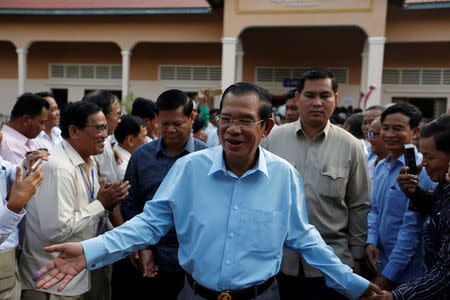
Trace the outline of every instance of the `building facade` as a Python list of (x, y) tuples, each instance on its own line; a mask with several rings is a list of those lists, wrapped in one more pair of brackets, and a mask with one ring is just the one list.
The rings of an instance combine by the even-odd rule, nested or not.
[[(8, 115), (17, 96), (22, 93), (52, 90), (61, 102), (79, 100), (88, 91), (101, 88), (111, 90), (123, 98), (128, 94), (154, 99), (163, 91), (170, 88), (178, 88), (192, 94), (201, 88), (224, 88), (236, 81), (253, 82), (266, 88), (274, 95), (283, 95), (295, 84), (295, 80), (307, 67), (324, 66), (333, 70), (340, 84), (338, 105), (358, 107), (407, 101), (419, 106), (426, 117), (436, 117), (450, 108), (450, 1), (326, 0), (237, 0), (207, 1), (203, 0), (141, 1), (99, 0), (88, 6), (84, 0), (74, 3), (61, 0), (33, 1), (0, 1), (0, 89), (2, 93), (0, 113)], [(212, 106), (219, 106), (216, 99)]]

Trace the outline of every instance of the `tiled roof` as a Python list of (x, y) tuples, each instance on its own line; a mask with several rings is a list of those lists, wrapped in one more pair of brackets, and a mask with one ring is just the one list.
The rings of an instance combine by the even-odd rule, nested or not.
[(167, 9), (190, 8), (210, 8), (209, 3), (205, 0), (127, 0), (79, 0), (75, 1), (67, 0), (2, 0), (0, 3), (0, 9), (36, 9), (40, 10), (45, 9)]
[(449, 0), (404, 0), (404, 3), (406, 4), (410, 4), (427, 3), (431, 3), (446, 2), (450, 2)]
[(404, 0), (403, 3), (403, 7), (407, 9), (430, 9), (445, 8), (449, 8), (450, 6), (450, 0)]

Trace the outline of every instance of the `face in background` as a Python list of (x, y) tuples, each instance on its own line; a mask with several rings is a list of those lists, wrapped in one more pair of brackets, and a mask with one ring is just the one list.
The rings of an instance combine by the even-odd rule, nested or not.
[(286, 106), (285, 114), (286, 118), (286, 122), (288, 123), (297, 121), (300, 116), (300, 110), (298, 102), (296, 98), (295, 97), (293, 98), (287, 99), (285, 106)]
[(368, 139), (368, 135), (367, 134), (369, 130), (369, 127), (375, 119), (381, 116), (382, 112), (381, 110), (377, 109), (373, 109), (365, 112), (363, 117), (362, 130), (364, 134), (365, 139)]
[(45, 97), (45, 99), (49, 104), (48, 116), (47, 121), (45, 124), (46, 129), (50, 129), (54, 127), (59, 125), (60, 115), (60, 111), (58, 105), (53, 97)]
[(409, 117), (399, 112), (387, 115), (386, 115), (386, 116), (382, 124), (381, 137), (384, 143), (387, 150), (392, 153), (399, 155), (403, 154), (403, 145), (412, 143), (413, 138), (418, 134), (418, 128), (411, 129), (409, 122), (410, 121)]
[(83, 129), (77, 129), (77, 139), (78, 151), (83, 158), (85, 158), (89, 156), (103, 153), (104, 147), (104, 143), (107, 136), (107, 132), (103, 130), (104, 131), (100, 131), (96, 128), (99, 126), (107, 126), (107, 122), (103, 112), (100, 111), (88, 117), (88, 121), (86, 125)]
[(134, 152), (135, 149), (141, 145), (145, 144), (146, 143), (147, 131), (146, 127), (142, 126), (138, 135), (136, 136), (132, 136), (131, 143), (130, 142), (131, 149), (130, 153)]
[(174, 150), (181, 150), (189, 139), (190, 134), (192, 130), (192, 126), (194, 121), (194, 115), (192, 112), (189, 118), (183, 113), (184, 107), (180, 106), (175, 110), (162, 110), (158, 112), (158, 126), (161, 136), (163, 139), (163, 143), (167, 151)]
[(32, 118), (27, 115), (24, 116), (25, 120), (25, 125), (26, 129), (23, 135), (30, 139), (36, 138), (41, 131), (45, 129), (45, 124), (47, 120), (48, 116), (48, 110), (44, 107), (43, 106), (41, 114), (36, 116), (37, 117)]
[(155, 116), (151, 121), (150, 118), (145, 118), (144, 120), (146, 123), (146, 128), (147, 136), (151, 138), (155, 137), (154, 136), (154, 133), (157, 132), (158, 128), (158, 116)]
[(332, 85), (332, 81), (329, 77), (325, 79), (306, 79), (303, 90), (299, 94), (296, 91), (296, 96), (300, 100), (298, 100), (302, 125), (312, 128), (323, 128), (331, 116), (335, 108), (338, 94), (333, 92)]
[[(264, 122), (255, 125), (247, 126), (242, 126), (235, 123), (223, 126), (219, 123), (218, 132), (220, 143), (222, 144), (226, 163), (228, 168), (233, 171), (240, 169), (245, 172), (241, 167), (248, 167), (252, 165), (255, 159), (255, 155), (262, 138), (268, 135), (273, 126), (273, 120), (269, 119)], [(249, 120), (256, 122), (261, 120), (259, 114), (260, 101), (255, 94), (251, 93), (238, 96), (228, 93), (223, 100), (221, 115), (230, 117), (234, 120)]]
[(107, 115), (106, 116), (106, 120), (108, 124), (108, 135), (109, 135), (113, 134), (118, 124), (120, 123), (121, 119), (121, 113), (120, 106), (119, 102), (115, 102), (111, 104), (111, 109)]
[(381, 132), (381, 123), (379, 117), (372, 122), (368, 128), (368, 133), (370, 133), (368, 139), (372, 147), (371, 148), (371, 152), (378, 156), (383, 155), (388, 152), (387, 151), (383, 141), (380, 134)]
[(195, 101), (192, 101), (193, 105), (193, 107), (194, 121), (198, 116), (198, 106)]
[(425, 138), (420, 138), (420, 151), (423, 155), (423, 159), (421, 164), (425, 169), (428, 175), (432, 181), (437, 182), (444, 182), (446, 173), (447, 173), (450, 161), (450, 155), (436, 149), (436, 144), (432, 136)]

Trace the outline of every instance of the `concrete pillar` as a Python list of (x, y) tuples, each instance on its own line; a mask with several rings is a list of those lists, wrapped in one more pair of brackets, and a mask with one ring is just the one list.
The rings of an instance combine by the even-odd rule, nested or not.
[(25, 90), (25, 81), (27, 77), (27, 50), (22, 48), (17, 48), (16, 51), (18, 55), (18, 95), (24, 94)]
[(237, 45), (236, 60), (236, 82), (241, 82), (243, 77), (243, 58), (244, 54), (243, 49), (242, 42), (243, 41), (239, 40)]
[(222, 38), (222, 70), (221, 87), (223, 91), (229, 86), (235, 82), (236, 68), (236, 58), (237, 38)]
[(122, 98), (124, 99), (129, 93), (129, 83), (130, 65), (130, 61), (131, 51), (125, 50), (127, 51), (121, 51), (122, 59)]
[[(386, 41), (386, 37), (369, 37), (367, 41), (367, 69), (365, 73), (366, 75), (361, 79), (365, 81), (361, 83), (361, 87), (366, 89), (361, 91), (367, 94), (372, 87), (373, 89), (364, 108), (364, 109), (369, 107), (373, 105), (381, 104), (381, 96), (383, 64), (384, 52), (384, 46)], [(363, 60), (364, 63), (364, 57)]]

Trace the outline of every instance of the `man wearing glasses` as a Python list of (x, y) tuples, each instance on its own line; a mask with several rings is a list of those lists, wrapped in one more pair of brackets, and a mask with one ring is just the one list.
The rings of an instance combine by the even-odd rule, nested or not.
[(210, 148), (187, 155), (177, 160), (164, 179), (152, 200), (147, 202), (143, 212), (123, 225), (96, 238), (81, 242), (57, 245), (45, 248), (49, 252), (62, 252), (58, 257), (49, 263), (36, 274), (36, 279), (49, 272), (36, 286), (47, 288), (60, 282), (59, 290), (63, 290), (75, 276), (86, 268), (97, 268), (122, 258), (132, 251), (139, 250), (156, 243), (174, 225), (180, 246), (178, 253), (180, 264), (187, 274), (187, 280), (177, 299), (203, 300), (208, 299), (279, 299), (278, 286), (274, 276), (280, 269), (283, 244), (301, 252), (308, 262), (320, 268), (326, 275), (328, 284), (354, 300), (363, 293), (382, 292), (374, 285), (352, 273), (351, 268), (342, 264), (321, 238), (314, 226), (308, 224), (301, 176), (289, 163), (259, 147), (262, 138), (268, 135), (274, 124), (271, 113), (270, 95), (264, 89), (249, 83), (235, 83), (225, 90), (221, 102), (218, 129), (221, 146)]
[(20, 260), (20, 270), (23, 283), (22, 299), (28, 300), (51, 299), (80, 299), (84, 293), (88, 291), (91, 285), (89, 271), (85, 271), (64, 291), (60, 293), (53, 289), (44, 292), (36, 289), (32, 277), (42, 264), (56, 256), (43, 250), (44, 246), (54, 243), (72, 241), (79, 241), (97, 236), (102, 219), (128, 194), (129, 184), (117, 182), (108, 186), (104, 180), (100, 183), (97, 173), (97, 167), (91, 156), (102, 153), (108, 129), (105, 116), (99, 107), (92, 103), (83, 101), (68, 104), (62, 112), (60, 126), (62, 133), (63, 141), (55, 147), (48, 161), (43, 163), (43, 182), (27, 205), (26, 229), (22, 256)]

